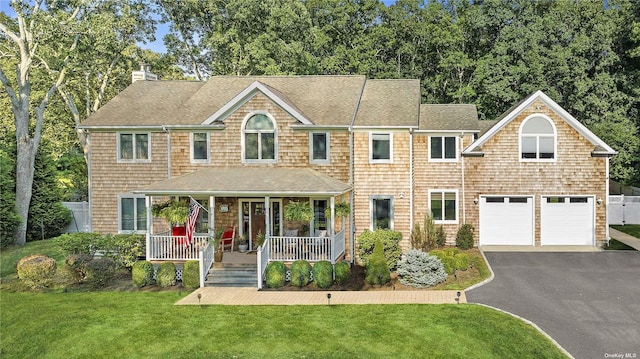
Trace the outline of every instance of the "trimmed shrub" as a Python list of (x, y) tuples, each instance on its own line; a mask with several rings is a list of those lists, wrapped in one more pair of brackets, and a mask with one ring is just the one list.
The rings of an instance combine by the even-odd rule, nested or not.
[(370, 257), (366, 269), (365, 281), (370, 284), (375, 285), (381, 285), (390, 282), (390, 270), (384, 255), (382, 242), (380, 240), (376, 240), (374, 247), (373, 253)]
[(438, 247), (443, 247), (446, 243), (446, 233), (442, 225), (440, 225), (437, 229), (435, 235), (436, 239), (436, 243)]
[(94, 256), (96, 250), (102, 248), (103, 236), (98, 233), (87, 233), (77, 232), (73, 233), (65, 234), (58, 236), (55, 240), (57, 244), (61, 249), (63, 253), (67, 256), (74, 254), (86, 254), (92, 257)]
[(398, 264), (398, 271), (399, 279), (402, 284), (419, 288), (429, 287), (439, 283), (444, 282), (447, 278), (447, 274), (442, 263), (437, 257), (418, 250), (410, 250)]
[(44, 255), (37, 254), (35, 255), (28, 256), (19, 260), (17, 264), (17, 270), (18, 278), (28, 286), (32, 288), (41, 288), (50, 285), (56, 273), (57, 267), (56, 262), (54, 259)]
[(195, 260), (192, 260), (185, 262), (182, 273), (182, 284), (184, 288), (190, 289), (194, 289), (200, 286), (199, 261)]
[(336, 283), (341, 285), (346, 283), (349, 279), (350, 274), (351, 270), (349, 263), (345, 262), (339, 262), (335, 264), (334, 272), (335, 270), (335, 281)]
[(174, 263), (170, 262), (162, 262), (158, 267), (156, 275), (156, 284), (161, 287), (167, 287), (172, 286), (176, 284), (176, 269)]
[(265, 270), (265, 280), (267, 288), (276, 288), (284, 286), (286, 282), (286, 267), (283, 262), (275, 261), (268, 264)]
[(333, 265), (328, 261), (324, 260), (318, 262), (314, 264), (312, 271), (313, 275), (313, 279), (316, 285), (320, 288), (326, 289), (330, 287), (333, 283)]
[(457, 232), (456, 239), (456, 246), (464, 250), (468, 249), (473, 248), (474, 244), (473, 236), (474, 228), (471, 224), (463, 224)]
[(154, 268), (151, 262), (144, 260), (146, 261), (139, 261), (134, 264), (132, 268), (132, 281), (136, 287), (141, 288), (148, 285), (152, 285), (153, 283)]
[(423, 226), (421, 227), (419, 223), (415, 222), (410, 238), (412, 248), (421, 250), (428, 251), (433, 248), (437, 245), (436, 236), (436, 228), (434, 222), (432, 213), (430, 211), (423, 217)]
[(67, 271), (70, 275), (74, 283), (81, 283), (86, 279), (87, 273), (86, 265), (92, 260), (91, 256), (87, 254), (72, 254), (65, 258), (65, 267)]
[(441, 250), (434, 250), (428, 253), (431, 255), (438, 257), (442, 263), (447, 274), (454, 274), (458, 270), (467, 270), (469, 261), (469, 256), (465, 253), (460, 253), (458, 249), (454, 248), (448, 248)]
[(101, 288), (105, 287), (111, 283), (115, 277), (116, 273), (116, 267), (115, 263), (112, 259), (104, 257), (95, 258), (86, 264), (86, 282), (95, 288)]
[(290, 281), (291, 285), (299, 287), (304, 287), (310, 282), (311, 278), (311, 273), (312, 269), (310, 264), (305, 260), (298, 260), (292, 263), (290, 271), (291, 271), (290, 276), (291, 277)]
[(116, 235), (106, 235), (100, 242), (100, 249), (104, 250), (105, 256), (113, 259), (118, 267), (131, 270), (133, 265), (137, 261), (139, 256), (145, 254), (145, 236), (140, 234), (118, 234)]
[(399, 243), (402, 239), (402, 233), (386, 229), (378, 229), (372, 232), (367, 230), (357, 238), (358, 250), (358, 255), (363, 265), (367, 266), (369, 259), (373, 252), (375, 244), (378, 239), (381, 242), (383, 250), (383, 255), (386, 260), (387, 265), (390, 269), (394, 269), (401, 254), (401, 250)]

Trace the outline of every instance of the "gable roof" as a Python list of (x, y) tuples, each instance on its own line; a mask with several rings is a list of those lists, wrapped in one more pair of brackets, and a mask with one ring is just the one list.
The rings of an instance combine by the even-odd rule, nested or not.
[(225, 168), (217, 167), (198, 170), (184, 175), (160, 181), (139, 189), (131, 191), (135, 193), (154, 195), (204, 194), (213, 195), (240, 196), (271, 195), (275, 196), (304, 195), (339, 195), (351, 190), (351, 185), (309, 168), (259, 167), (231, 167)]
[(480, 150), (481, 146), (513, 120), (524, 110), (537, 100), (541, 101), (561, 117), (564, 121), (595, 146), (593, 147), (600, 150), (596, 151), (598, 155), (615, 155), (617, 152), (610, 147), (559, 105), (545, 94), (541, 91), (537, 91), (528, 97), (519, 102), (498, 118), (497, 122), (491, 127), (481, 136), (463, 151), (463, 154), (476, 155)]
[(480, 128), (478, 118), (476, 106), (471, 104), (422, 104), (420, 108), (419, 130), (426, 131), (467, 131), (478, 132)]
[(420, 92), (420, 81), (412, 79), (393, 79), (391, 80), (367, 80), (362, 92), (362, 96), (353, 125), (356, 127), (399, 127), (417, 126), (418, 120), (421, 97)]

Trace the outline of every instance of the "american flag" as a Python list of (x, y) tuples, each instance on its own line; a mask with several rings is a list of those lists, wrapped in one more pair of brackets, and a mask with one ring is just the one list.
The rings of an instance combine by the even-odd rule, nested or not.
[(190, 198), (189, 213), (187, 221), (186, 229), (186, 233), (185, 246), (187, 247), (191, 245), (193, 238), (193, 234), (195, 230), (195, 227), (199, 213), (200, 208), (200, 204), (192, 198)]

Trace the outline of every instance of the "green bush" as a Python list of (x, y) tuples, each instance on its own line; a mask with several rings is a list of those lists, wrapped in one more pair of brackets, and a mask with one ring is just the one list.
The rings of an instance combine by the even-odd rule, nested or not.
[(390, 270), (384, 255), (382, 242), (378, 239), (375, 243), (373, 253), (369, 258), (366, 268), (365, 281), (370, 284), (375, 285), (381, 285), (390, 282)]
[(372, 232), (367, 230), (357, 238), (358, 250), (358, 255), (364, 266), (367, 266), (369, 259), (373, 252), (376, 241), (379, 240), (383, 247), (383, 255), (386, 260), (388, 268), (394, 269), (396, 266), (401, 254), (401, 249), (399, 243), (402, 239), (402, 233), (386, 229), (378, 229)]
[(185, 262), (182, 273), (182, 284), (184, 288), (190, 289), (194, 289), (200, 286), (199, 261), (195, 260), (192, 260)]
[(437, 245), (436, 236), (437, 231), (434, 222), (432, 213), (430, 211), (423, 217), (423, 224), (422, 228), (418, 222), (415, 223), (410, 238), (412, 248), (421, 250), (428, 251), (433, 248)]
[(71, 233), (58, 236), (55, 240), (61, 249), (64, 255), (67, 256), (74, 254), (86, 254), (93, 257), (96, 251), (97, 250), (102, 248), (104, 239), (103, 235), (99, 233), (86, 233), (78, 232), (76, 233)]
[(320, 261), (314, 264), (312, 271), (313, 275), (313, 279), (316, 285), (320, 288), (326, 289), (330, 287), (333, 283), (333, 266), (330, 261)]
[(474, 244), (473, 234), (474, 230), (473, 226), (469, 224), (463, 224), (459, 229), (456, 236), (456, 246), (464, 250), (468, 249), (473, 248)]
[(28, 256), (19, 260), (17, 264), (17, 270), (18, 278), (28, 286), (32, 288), (37, 288), (46, 287), (50, 285), (56, 273), (57, 267), (56, 262), (54, 259), (44, 255), (38, 254), (34, 255)]
[(130, 270), (139, 257), (145, 253), (145, 236), (140, 234), (119, 234), (115, 235), (106, 235), (100, 242), (100, 248), (104, 251), (106, 256), (114, 260), (118, 267), (125, 268)]
[(91, 256), (87, 254), (71, 254), (65, 258), (65, 267), (67, 271), (70, 275), (72, 279), (75, 283), (81, 283), (86, 279), (87, 273), (86, 265), (92, 260)]
[(402, 284), (419, 288), (429, 287), (445, 281), (448, 277), (442, 263), (437, 257), (418, 250), (410, 250), (398, 264), (398, 275)]
[(265, 280), (267, 288), (276, 288), (284, 286), (286, 282), (286, 267), (283, 262), (275, 261), (268, 264), (265, 270)]
[(305, 260), (298, 260), (293, 262), (291, 266), (290, 273), (290, 277), (291, 277), (290, 281), (291, 285), (299, 287), (303, 287), (307, 285), (310, 281), (312, 268), (310, 264)]
[(438, 247), (443, 247), (446, 243), (446, 233), (442, 225), (440, 225), (437, 229), (435, 234), (436, 238), (436, 243)]
[(428, 254), (438, 257), (442, 263), (447, 274), (454, 274), (458, 270), (467, 270), (469, 261), (469, 256), (465, 253), (460, 253), (458, 249), (454, 248), (448, 248), (441, 250), (433, 250)]
[(153, 284), (153, 280), (154, 270), (152, 263), (148, 261), (144, 260), (145, 261), (138, 261), (133, 265), (132, 270), (132, 280), (135, 286), (139, 288)]
[(86, 264), (86, 272), (87, 270), (86, 282), (95, 288), (103, 288), (110, 284), (115, 277), (116, 273), (116, 267), (115, 263), (112, 259), (104, 257), (98, 257), (100, 258), (95, 258)]
[(350, 274), (351, 270), (349, 263), (345, 262), (339, 262), (335, 264), (334, 272), (335, 270), (335, 281), (336, 283), (341, 285), (346, 283), (349, 279)]
[(162, 262), (158, 267), (156, 275), (156, 282), (158, 286), (163, 287), (167, 287), (172, 286), (176, 284), (176, 269), (174, 263), (170, 262)]
[(21, 217), (16, 213), (15, 206), (15, 174), (13, 173), (15, 166), (15, 155), (9, 155), (6, 151), (7, 149), (0, 145), (0, 188), (3, 188), (0, 192), (0, 249), (14, 243), (14, 233), (21, 222)]

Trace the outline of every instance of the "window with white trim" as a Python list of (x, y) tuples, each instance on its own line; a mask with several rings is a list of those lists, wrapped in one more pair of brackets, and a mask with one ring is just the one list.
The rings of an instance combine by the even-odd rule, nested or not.
[(118, 228), (119, 232), (145, 232), (147, 229), (147, 220), (146, 201), (144, 196), (120, 196), (118, 202)]
[(310, 142), (309, 150), (310, 154), (310, 163), (317, 163), (328, 164), (330, 161), (330, 154), (329, 150), (330, 146), (329, 133), (327, 132), (312, 132), (309, 134)]
[(369, 149), (370, 151), (370, 163), (391, 163), (392, 161), (393, 146), (392, 143), (392, 133), (370, 133)]
[(371, 196), (370, 203), (371, 213), (370, 226), (370, 230), (383, 229), (389, 229), (393, 230), (393, 196)]
[(539, 115), (533, 115), (522, 123), (520, 130), (520, 146), (521, 160), (526, 161), (551, 161), (555, 160), (556, 144), (556, 132), (553, 123), (548, 119)]
[(430, 200), (430, 207), (433, 217), (434, 223), (458, 223), (458, 204), (457, 206), (458, 199), (458, 195), (457, 191), (445, 190), (435, 190), (429, 192)]
[(243, 145), (244, 147), (243, 154), (245, 162), (263, 162), (276, 163), (277, 142), (276, 127), (274, 122), (267, 114), (257, 113), (248, 118), (245, 123), (243, 129)]
[(439, 161), (455, 161), (457, 158), (457, 136), (429, 136), (429, 147), (430, 145), (429, 158), (430, 160)]
[(118, 133), (117, 137), (118, 157), (118, 162), (148, 162), (150, 159), (150, 145), (149, 141), (150, 137), (150, 133)]
[(210, 138), (208, 132), (193, 132), (190, 134), (191, 142), (191, 162), (196, 163), (209, 163), (210, 143)]

